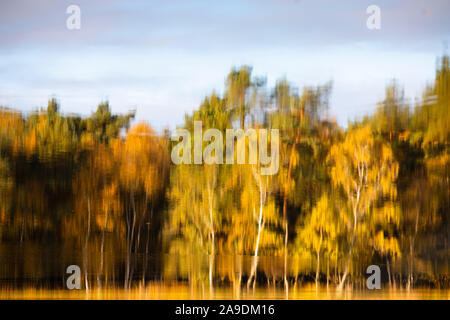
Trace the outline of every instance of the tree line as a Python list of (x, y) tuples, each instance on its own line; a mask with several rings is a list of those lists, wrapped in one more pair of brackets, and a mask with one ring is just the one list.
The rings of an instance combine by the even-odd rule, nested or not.
[[(298, 88), (286, 79), (279, 79), (273, 88), (268, 88), (265, 78), (254, 76), (250, 66), (233, 68), (226, 78), (224, 94), (213, 93), (205, 98), (197, 109), (186, 115), (182, 127), (193, 133), (195, 121), (202, 121), (203, 129), (258, 128), (279, 129), (279, 173), (272, 176), (261, 175), (257, 164), (172, 164), (169, 153), (176, 142), (171, 141), (169, 129), (158, 135), (146, 122), (133, 123), (134, 113), (114, 115), (107, 102), (103, 103), (88, 117), (62, 114), (57, 100), (51, 99), (46, 107), (27, 115), (5, 107), (0, 109), (0, 236), (3, 243), (51, 242), (72, 243), (81, 253), (85, 288), (107, 286), (117, 277), (125, 288), (152, 278), (185, 280), (192, 284), (208, 284), (212, 291), (216, 284), (229, 283), (237, 290), (264, 281), (288, 288), (308, 281), (333, 285), (340, 289), (362, 282), (368, 265), (379, 264), (386, 270), (389, 287), (411, 287), (422, 284), (448, 287), (450, 176), (450, 72), (449, 57), (445, 55), (439, 60), (434, 81), (427, 85), (421, 98), (409, 106), (399, 83), (393, 80), (386, 88), (384, 100), (379, 102), (374, 113), (342, 127), (329, 117), (328, 106), (333, 83)], [(148, 258), (159, 256), (159, 267), (148, 270)], [(428, 268), (425, 261), (433, 261), (444, 268)], [(276, 268), (267, 268), (268, 257), (276, 261)], [(123, 257), (117, 270), (114, 262), (117, 256)]]

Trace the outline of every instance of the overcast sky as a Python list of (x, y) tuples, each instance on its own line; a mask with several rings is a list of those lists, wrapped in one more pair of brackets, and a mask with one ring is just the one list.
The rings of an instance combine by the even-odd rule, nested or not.
[[(182, 123), (184, 113), (197, 108), (203, 97), (213, 90), (222, 92), (226, 75), (232, 67), (247, 64), (253, 66), (254, 75), (267, 76), (269, 86), (273, 86), (276, 80), (284, 76), (296, 86), (315, 85), (333, 80), (330, 112), (343, 126), (350, 119), (369, 113), (383, 96), (385, 85), (394, 77), (404, 86), (407, 97), (412, 99), (419, 97), (427, 82), (433, 80), (437, 58), (444, 52), (444, 43), (450, 39), (450, 0), (361, 0), (355, 1), (337, 0), (242, 0), (213, 1), (169, 0), (147, 1), (14, 0), (0, 2), (0, 105), (27, 111), (46, 105), (48, 99), (53, 96), (59, 99), (63, 112), (75, 112), (86, 116), (95, 109), (100, 100), (109, 100), (114, 113), (137, 109), (137, 118), (147, 120), (157, 129)], [(81, 9), (81, 30), (66, 29), (66, 7), (76, 3)], [(381, 30), (368, 30), (366, 8), (373, 3), (381, 8)]]

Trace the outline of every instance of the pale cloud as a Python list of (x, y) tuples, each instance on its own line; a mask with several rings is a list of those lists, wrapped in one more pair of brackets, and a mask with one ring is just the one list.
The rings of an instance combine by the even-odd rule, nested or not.
[[(411, 98), (418, 95), (425, 82), (433, 77), (435, 58), (443, 52), (443, 43), (450, 38), (450, 0), (425, 1), (395, 0), (362, 1), (334, 0), (281, 0), (189, 1), (185, 0), (123, 1), (16, 0), (0, 2), (0, 104), (27, 110), (45, 104), (47, 98), (54, 95), (61, 100), (63, 111), (89, 114), (100, 100), (109, 99), (114, 110), (121, 112), (137, 107), (140, 119), (149, 119), (158, 129), (168, 124), (172, 127), (183, 120), (183, 114), (198, 106), (202, 98), (213, 90), (222, 91), (225, 75), (233, 65), (249, 64), (254, 66), (255, 74), (267, 75), (272, 85), (278, 77), (286, 76), (296, 85), (315, 84), (333, 79), (335, 86), (331, 102), (332, 110), (342, 124), (349, 118), (361, 114), (361, 108), (369, 110), (382, 95), (386, 82), (396, 76), (405, 86)], [(82, 30), (70, 31), (65, 27), (66, 7), (71, 4), (78, 4), (82, 11)], [(375, 32), (367, 29), (365, 8), (371, 4), (379, 4), (382, 14), (382, 29)]]

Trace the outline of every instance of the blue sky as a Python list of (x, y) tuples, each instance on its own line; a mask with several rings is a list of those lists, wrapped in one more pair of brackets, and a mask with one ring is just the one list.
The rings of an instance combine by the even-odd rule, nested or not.
[[(0, 105), (29, 111), (45, 105), (50, 97), (58, 97), (64, 112), (73, 112), (86, 115), (95, 110), (100, 101), (108, 99), (114, 112), (124, 112), (137, 108), (137, 120), (147, 120), (158, 130), (182, 123), (184, 114), (198, 107), (203, 97), (213, 90), (222, 92), (226, 75), (232, 67), (247, 64), (253, 66), (254, 74), (267, 77), (269, 88), (278, 78), (285, 77), (295, 86), (316, 85), (332, 80), (334, 84), (329, 112), (342, 124), (373, 111), (376, 102), (383, 98), (385, 85), (394, 77), (404, 86), (406, 96), (412, 100), (419, 97), (427, 82), (433, 80), (437, 58), (444, 52), (444, 43), (450, 39), (450, 0), (417, 1), (409, 0), (348, 1), (344, 0), (270, 0), (208, 1), (170, 0), (144, 1), (16, 0), (0, 2)], [(366, 26), (366, 8), (373, 3), (381, 8), (381, 30), (368, 30)], [(81, 7), (81, 30), (66, 29), (66, 9), (71, 3)]]

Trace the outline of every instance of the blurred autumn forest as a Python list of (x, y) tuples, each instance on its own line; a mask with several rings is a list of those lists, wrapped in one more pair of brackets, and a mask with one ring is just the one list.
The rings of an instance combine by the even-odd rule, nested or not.
[(28, 114), (3, 107), (0, 113), (0, 286), (63, 286), (62, 278), (68, 265), (77, 264), (81, 266), (84, 288), (115, 286), (127, 288), (153, 281), (175, 281), (212, 288), (218, 285), (226, 285), (238, 290), (259, 285), (277, 286), (286, 289), (308, 283), (339, 287), (365, 285), (366, 267), (375, 263), (382, 268), (384, 284), (391, 288), (449, 288), (450, 138), (450, 72), (449, 57), (445, 55), (439, 60), (434, 81), (427, 86), (421, 99), (409, 106), (399, 83), (393, 82), (386, 87), (385, 97), (372, 115), (351, 123), (344, 129), (328, 116), (328, 101), (333, 84), (298, 89), (285, 79), (278, 80), (274, 88), (268, 88), (264, 79), (252, 75), (252, 69), (246, 66), (232, 69), (226, 78), (224, 96), (212, 92), (191, 115), (186, 115), (183, 127), (193, 132), (193, 121), (201, 120), (204, 128), (216, 128), (223, 131), (231, 127), (280, 129), (280, 169), (275, 176), (261, 176), (252, 164), (234, 165), (173, 165), (170, 157), (171, 149), (177, 142), (171, 140), (169, 131), (158, 134), (146, 123), (131, 124), (134, 114), (113, 115), (107, 103), (102, 103), (91, 116), (63, 115), (56, 100), (50, 100), (47, 108)]

